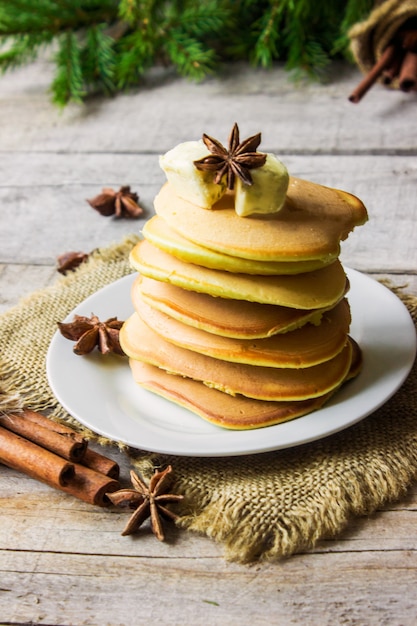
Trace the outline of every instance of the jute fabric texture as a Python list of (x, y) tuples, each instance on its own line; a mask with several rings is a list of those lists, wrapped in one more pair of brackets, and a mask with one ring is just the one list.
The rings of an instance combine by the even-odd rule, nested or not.
[[(373, 10), (365, 20), (356, 24), (350, 29), (348, 34), (352, 53), (356, 62), (363, 73), (369, 72), (399, 29), (408, 19), (417, 18), (417, 0), (386, 0), (382, 2), (376, 2)], [(389, 87), (398, 88), (398, 80), (394, 80)]]
[[(186, 497), (181, 505), (179, 524), (183, 528), (205, 534), (224, 545), (225, 558), (243, 563), (264, 559), (275, 559), (310, 549), (321, 539), (339, 534), (354, 516), (369, 514), (388, 502), (400, 498), (417, 476), (417, 370), (415, 366), (405, 384), (387, 404), (357, 425), (325, 439), (287, 450), (239, 457), (219, 458), (205, 458), (166, 456), (125, 448), (132, 464), (148, 478), (155, 468), (172, 464), (175, 474), (174, 491)], [(95, 251), (76, 271), (58, 279), (54, 285), (28, 297), (0, 318), (0, 388), (19, 395), (30, 408), (47, 412), (52, 419), (67, 420), (87, 436), (108, 445), (118, 445), (86, 430), (66, 413), (53, 396), (46, 379), (45, 356), (57, 322), (65, 318), (77, 304), (102, 287), (129, 273), (128, 253), (137, 239), (132, 237), (110, 248)], [(415, 322), (417, 318), (417, 297), (401, 295)]]

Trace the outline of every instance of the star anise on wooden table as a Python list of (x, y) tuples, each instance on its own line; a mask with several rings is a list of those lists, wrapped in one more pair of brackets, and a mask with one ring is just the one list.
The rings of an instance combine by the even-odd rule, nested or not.
[(139, 218), (143, 213), (143, 208), (139, 206), (138, 202), (139, 198), (138, 194), (130, 191), (130, 186), (122, 186), (117, 192), (110, 188), (103, 188), (102, 193), (91, 199), (87, 199), (88, 204), (104, 216), (109, 216), (113, 215), (117, 218), (129, 217), (130, 218)]
[(151, 523), (151, 529), (158, 540), (163, 541), (165, 538), (161, 517), (166, 519), (175, 521), (179, 516), (167, 508), (164, 504), (170, 502), (177, 502), (183, 499), (182, 495), (167, 493), (169, 487), (172, 479), (172, 467), (168, 466), (164, 471), (156, 471), (151, 478), (148, 487), (139, 475), (132, 470), (130, 473), (133, 489), (122, 489), (107, 495), (111, 502), (117, 506), (125, 506), (136, 509), (121, 534), (126, 535), (133, 534), (143, 523), (146, 519), (150, 517)]
[(250, 173), (250, 169), (258, 168), (264, 165), (266, 160), (266, 154), (260, 153), (256, 151), (261, 141), (261, 133), (252, 136), (240, 143), (238, 125), (235, 123), (229, 137), (227, 149), (217, 140), (205, 134), (204, 133), (202, 138), (211, 155), (193, 162), (195, 166), (199, 171), (207, 171), (216, 172), (214, 181), (217, 185), (226, 173), (227, 175), (227, 186), (229, 190), (233, 190), (236, 176), (240, 178), (242, 182), (248, 185), (252, 185), (253, 181)]
[(58, 326), (61, 333), (65, 338), (76, 342), (73, 348), (74, 353), (78, 355), (84, 355), (90, 353), (97, 346), (99, 350), (102, 354), (115, 353), (115, 354), (124, 355), (119, 340), (119, 331), (124, 322), (113, 317), (101, 322), (97, 316), (93, 314), (90, 318), (84, 316), (74, 315), (74, 320), (68, 323), (58, 322)]

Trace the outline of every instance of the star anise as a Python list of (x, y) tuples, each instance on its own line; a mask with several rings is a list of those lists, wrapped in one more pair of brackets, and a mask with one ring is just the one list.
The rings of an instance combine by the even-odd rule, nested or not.
[(85, 253), (78, 251), (70, 251), (64, 253), (57, 258), (58, 268), (57, 266), (57, 271), (65, 275), (66, 273), (75, 269), (82, 263), (87, 260), (89, 255)]
[(237, 123), (235, 123), (229, 137), (229, 145), (227, 150), (219, 141), (203, 133), (202, 138), (211, 155), (193, 162), (197, 170), (216, 172), (214, 179), (214, 183), (219, 183), (225, 174), (227, 174), (227, 186), (229, 190), (233, 190), (236, 176), (240, 178), (242, 182), (248, 185), (252, 185), (253, 181), (249, 170), (261, 167), (265, 164), (266, 158), (266, 154), (256, 152), (261, 140), (261, 133), (252, 136), (240, 143), (239, 136), (239, 129)]
[(133, 470), (130, 473), (133, 489), (122, 489), (107, 495), (111, 502), (117, 506), (125, 506), (136, 509), (121, 534), (126, 535), (133, 534), (142, 524), (146, 519), (150, 517), (152, 531), (159, 541), (163, 541), (165, 537), (162, 524), (161, 517), (175, 521), (179, 516), (164, 506), (164, 502), (177, 502), (183, 499), (182, 495), (166, 493), (172, 478), (172, 467), (168, 466), (164, 471), (155, 471), (149, 482), (149, 487)]
[(66, 338), (76, 342), (73, 349), (74, 353), (78, 355), (84, 355), (90, 353), (97, 346), (99, 350), (102, 354), (115, 353), (121, 355), (125, 355), (119, 343), (119, 332), (123, 322), (114, 317), (110, 318), (102, 323), (96, 315), (92, 314), (90, 318), (84, 316), (74, 315), (74, 320), (68, 323), (58, 322), (58, 326), (62, 335)]
[(91, 207), (98, 211), (101, 215), (106, 216), (115, 215), (116, 218), (128, 217), (131, 218), (139, 218), (143, 213), (143, 208), (138, 205), (138, 201), (139, 197), (137, 193), (130, 191), (130, 186), (122, 186), (117, 192), (110, 188), (103, 188), (102, 193), (92, 199), (87, 200)]

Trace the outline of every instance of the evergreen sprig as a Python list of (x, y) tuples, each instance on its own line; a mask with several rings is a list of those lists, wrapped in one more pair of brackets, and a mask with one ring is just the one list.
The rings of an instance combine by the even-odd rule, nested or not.
[(70, 101), (81, 102), (92, 92), (110, 94), (136, 86), (149, 68), (160, 64), (174, 67), (180, 75), (199, 80), (216, 71), (223, 61), (247, 60), (255, 66), (270, 67), (276, 60), (283, 62), (288, 70), (316, 77), (335, 55), (347, 55), (348, 47), (347, 31), (352, 24), (365, 17), (372, 7), (372, 0), (330, 0), (320, 3), (309, 0), (165, 0), (0, 0), (0, 70), (6, 71), (34, 60), (40, 51), (52, 47), (54, 51), (55, 74), (51, 87), (53, 101), (60, 106)]

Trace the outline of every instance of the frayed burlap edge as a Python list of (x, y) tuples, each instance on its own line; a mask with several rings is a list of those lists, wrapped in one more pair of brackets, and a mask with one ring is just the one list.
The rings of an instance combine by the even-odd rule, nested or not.
[[(409, 19), (413, 17), (417, 17), (417, 0), (385, 0), (384, 2), (378, 3), (369, 15), (367, 19), (354, 25), (349, 31), (348, 35), (350, 40), (350, 45), (353, 56), (358, 66), (363, 73), (367, 74), (378, 60), (388, 44), (401, 26)], [(398, 80), (394, 80), (389, 86), (393, 88), (398, 88)]]

